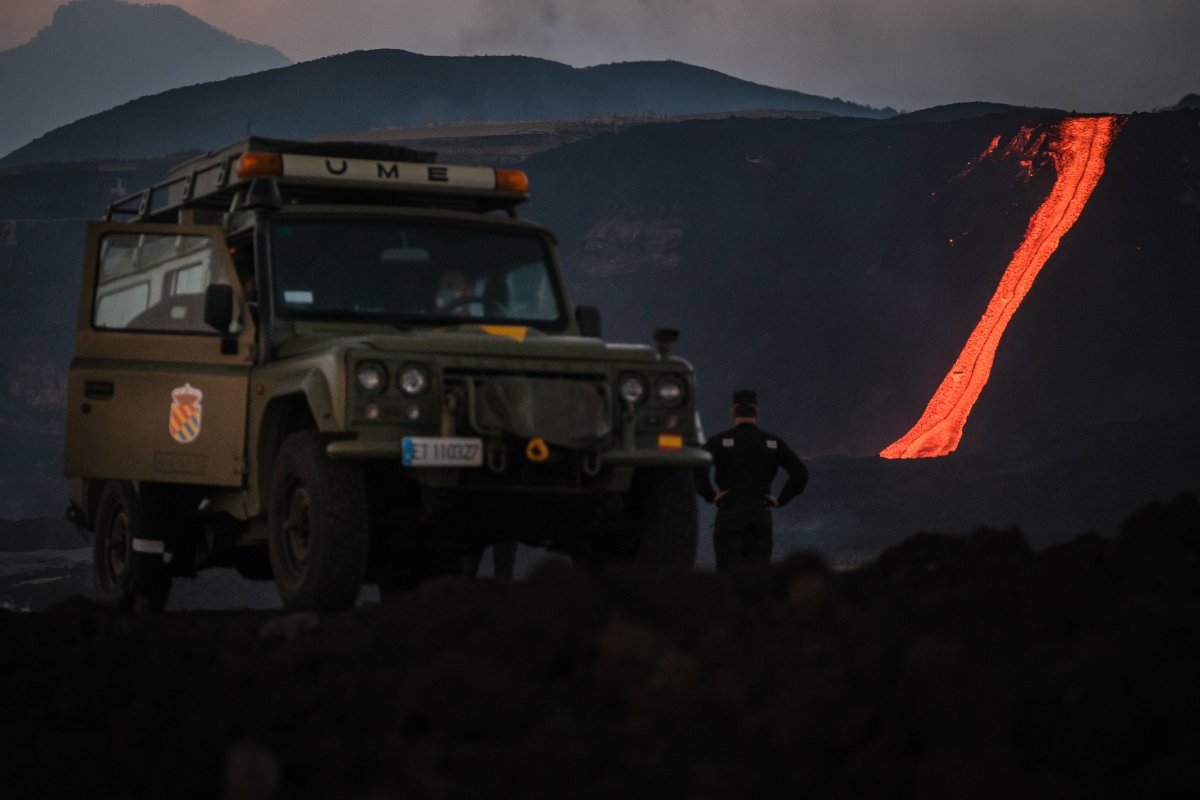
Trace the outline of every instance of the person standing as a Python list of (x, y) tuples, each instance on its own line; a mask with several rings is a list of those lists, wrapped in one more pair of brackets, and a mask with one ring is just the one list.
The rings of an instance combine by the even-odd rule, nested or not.
[[(759, 411), (756, 392), (752, 390), (734, 391), (732, 412), (734, 427), (710, 437), (703, 446), (712, 456), (716, 485), (715, 491), (706, 468), (695, 471), (697, 493), (707, 501), (717, 503), (717, 513), (713, 537), (717, 569), (726, 569), (738, 563), (770, 561), (773, 545), (772, 510), (785, 505), (803, 492), (808, 480), (808, 470), (798, 456), (780, 437), (762, 430), (757, 425)], [(771, 493), (777, 472), (781, 468), (788, 474), (787, 481), (777, 496)]]

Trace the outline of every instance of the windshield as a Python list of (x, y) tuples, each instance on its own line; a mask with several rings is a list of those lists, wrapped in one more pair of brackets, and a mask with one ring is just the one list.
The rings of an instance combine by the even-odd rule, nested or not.
[(271, 227), (275, 309), (281, 318), (303, 318), (380, 320), (394, 323), (439, 324), (470, 322), (522, 323), (545, 329), (561, 329), (565, 318), (551, 275), (547, 242), (534, 232), (494, 230), (481, 226), (449, 225), (426, 221), (387, 218), (344, 220), (317, 218), (278, 221)]

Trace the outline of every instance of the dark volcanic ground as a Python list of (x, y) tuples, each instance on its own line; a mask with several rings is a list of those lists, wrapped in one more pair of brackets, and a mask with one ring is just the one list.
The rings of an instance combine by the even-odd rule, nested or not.
[(1135, 512), (1116, 537), (1084, 536), (1035, 552), (1017, 530), (911, 537), (854, 572), (832, 572), (816, 556), (796, 555), (769, 567), (731, 573), (587, 574), (550, 561), (519, 582), (444, 579), (391, 603), (321, 616), (270, 612), (184, 612), (126, 618), (76, 596), (35, 614), (0, 611), (0, 739), (6, 796), (233, 798), (613, 797), (622, 795), (675, 797), (982, 798), (1192, 797), (1200, 781), (1200, 733), (1200, 503), (1187, 495)]

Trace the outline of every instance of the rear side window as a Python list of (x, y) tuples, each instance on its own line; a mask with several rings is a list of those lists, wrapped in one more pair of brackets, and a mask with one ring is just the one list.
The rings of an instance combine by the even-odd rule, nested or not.
[(103, 237), (99, 252), (98, 278), (92, 320), (94, 328), (105, 330), (152, 331), (218, 334), (202, 320), (206, 287), (215, 283), (225, 283), (218, 251), (211, 237), (197, 234), (113, 233)]

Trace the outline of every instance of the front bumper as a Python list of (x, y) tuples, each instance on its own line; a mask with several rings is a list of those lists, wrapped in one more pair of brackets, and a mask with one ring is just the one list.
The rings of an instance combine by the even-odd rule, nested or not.
[[(699, 447), (686, 447), (676, 450), (642, 449), (612, 450), (598, 454), (598, 461), (601, 466), (658, 468), (702, 468), (710, 466), (712, 462), (711, 454)], [(403, 455), (402, 442), (397, 440), (361, 439), (348, 439), (331, 441), (326, 448), (327, 455), (332, 459), (367, 460), (401, 460)]]

